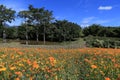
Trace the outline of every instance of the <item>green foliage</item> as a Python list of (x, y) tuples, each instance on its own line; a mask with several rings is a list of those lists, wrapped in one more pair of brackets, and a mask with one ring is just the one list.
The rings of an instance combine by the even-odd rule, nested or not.
[[(49, 24), (50, 24), (51, 20), (55, 19), (53, 17), (52, 11), (46, 10), (43, 8), (34, 8), (31, 4), (29, 7), (29, 11), (31, 12), (31, 16), (30, 21), (31, 19), (32, 23), (36, 28), (35, 27), (36, 33), (36, 38), (37, 42), (41, 33), (39, 32), (40, 30), (38, 29), (43, 29), (40, 31), (42, 32), (44, 43), (46, 39), (46, 29)], [(42, 27), (43, 28), (41, 28), (41, 27)]]
[(87, 27), (84, 28), (83, 31), (84, 36), (89, 36), (90, 35), (95, 36), (108, 37), (120, 37), (120, 27), (114, 27), (110, 26), (112, 27), (108, 26), (109, 27), (98, 25), (99, 24), (94, 24), (92, 25), (91, 25)]
[[(49, 41), (58, 41), (56, 42), (63, 41), (68, 41), (76, 39), (74, 38), (79, 38), (81, 34), (79, 33), (82, 32), (80, 26), (74, 23), (63, 20), (64, 21), (57, 21), (52, 24), (46, 25), (47, 29), (46, 27), (46, 34), (45, 32), (46, 36), (46, 40)], [(30, 30), (26, 32), (28, 32), (29, 39), (31, 40), (35, 40), (36, 38), (36, 26), (31, 25), (30, 24), (28, 28), (27, 26), (27, 30)], [(26, 28), (23, 24), (22, 26), (19, 26), (18, 29), (18, 37), (21, 39), (25, 39), (25, 36)], [(43, 37), (44, 30), (43, 32), (44, 25), (41, 25), (41, 27), (38, 27), (39, 35), (39, 40), (43, 40), (42, 35)]]
[(4, 25), (3, 24), (3, 22), (12, 22), (10, 21), (14, 20), (15, 16), (15, 11), (10, 8), (11, 9), (6, 8), (6, 6), (2, 5), (0, 5), (0, 26)]
[(6, 33), (5, 22), (10, 22), (10, 24), (13, 19), (14, 21), (15, 15), (15, 11), (10, 8), (6, 8), (6, 6), (2, 5), (0, 5), (0, 37), (3, 38), (4, 42), (6, 42), (5, 38), (6, 40)]
[(17, 28), (18, 27), (8, 27), (6, 30), (7, 39), (16, 39), (18, 37)]
[(52, 39), (55, 41), (65, 41), (74, 40), (75, 38), (79, 38), (81, 34), (80, 35), (81, 29), (81, 27), (77, 24), (70, 22), (66, 21), (68, 20), (63, 20), (59, 21), (61, 20), (55, 20), (57, 21), (53, 23), (54, 26), (49, 29), (51, 29), (50, 32), (52, 29), (52, 32), (48, 34), (50, 34)]
[(18, 29), (18, 37), (21, 39), (25, 39), (25, 34), (26, 30), (24, 26), (19, 26)]
[(91, 35), (96, 36), (98, 36), (100, 31), (102, 28), (102, 26), (97, 24), (93, 24), (93, 25), (88, 26), (90, 27), (86, 27), (83, 29), (83, 33), (85, 34), (85, 36)]
[(4, 27), (2, 26), (0, 26), (0, 38), (4, 37), (3, 36), (3, 31)]
[[(29, 5), (28, 10), (19, 11), (18, 16), (24, 20), (24, 21), (20, 26), (15, 28), (14, 27), (10, 28), (4, 26), (5, 22), (11, 22), (15, 17), (15, 11), (10, 8), (6, 8), (6, 6), (2, 5), (0, 5), (0, 37), (3, 38), (13, 39), (17, 38), (24, 39), (29, 40), (27, 39), (34, 40), (44, 40), (45, 43), (46, 39), (48, 41), (56, 41), (60, 42), (65, 41), (71, 41), (76, 39), (77, 38), (85, 36), (85, 37), (90, 35), (94, 36), (105, 37), (120, 37), (120, 27), (104, 26), (97, 24), (93, 24), (89, 26), (82, 29), (78, 24), (70, 22), (66, 20), (58, 20), (54, 21), (53, 12), (46, 9), (44, 7), (40, 8), (36, 8), (31, 5)], [(111, 44), (107, 47), (119, 46), (119, 39), (118, 41), (110, 40), (93, 39), (92, 41), (91, 39), (91, 44), (89, 39), (87, 42), (88, 43), (92, 45), (92, 44), (97, 47), (106, 47), (107, 44)], [(4, 32), (4, 34), (8, 37), (4, 37), (3, 34), (3, 30)]]
[(96, 37), (90, 36), (85, 38), (86, 44), (88, 47), (95, 47), (108, 48), (120, 48), (120, 39), (119, 38), (115, 38), (101, 37)]

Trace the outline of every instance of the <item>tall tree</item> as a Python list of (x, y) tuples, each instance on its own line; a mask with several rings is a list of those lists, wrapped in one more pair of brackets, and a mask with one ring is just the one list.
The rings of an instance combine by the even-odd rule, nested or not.
[(80, 35), (81, 29), (81, 28), (78, 24), (70, 22), (66, 20), (55, 20), (57, 21), (52, 24), (56, 26), (55, 27), (53, 30), (55, 34), (53, 35), (56, 42), (57, 41), (68, 41), (69, 40), (70, 41), (76, 39), (74, 38), (79, 38), (81, 34)]
[(6, 41), (5, 39), (6, 37), (4, 26), (3, 26), (5, 22), (10, 22), (11, 24), (12, 20), (15, 20), (15, 11), (10, 8), (6, 8), (6, 6), (2, 5), (0, 5), (0, 26), (3, 27), (3, 40)]
[(52, 12), (52, 11), (45, 10), (44, 12), (43, 21), (42, 22), (44, 27), (43, 34), (43, 40), (45, 45), (46, 37), (46, 26), (50, 25), (51, 21), (51, 20), (55, 19), (51, 16), (53, 15)]
[(39, 28), (41, 24), (42, 18), (42, 13), (44, 9), (45, 8), (38, 9), (40, 8), (35, 8), (31, 5), (29, 5), (29, 10), (32, 14), (31, 13), (31, 18), (30, 18), (32, 21), (33, 26), (35, 26), (36, 34), (36, 39), (38, 43), (39, 40)]
[(50, 24), (48, 23), (50, 23), (52, 19), (55, 19), (51, 16), (53, 15), (52, 12), (53, 11), (46, 10), (42, 7), (43, 8), (34, 8), (31, 4), (29, 7), (29, 11), (33, 14), (31, 16), (33, 17), (31, 18), (33, 23), (34, 26), (35, 24), (36, 28), (36, 39), (38, 43), (39, 39), (38, 41), (39, 37), (39, 29), (42, 25), (43, 27), (43, 35), (44, 45), (45, 43), (45, 39), (46, 35), (45, 37), (46, 31), (46, 27), (44, 27)]
[(29, 19), (31, 15), (29, 11), (20, 11), (18, 15), (19, 17), (23, 18), (25, 22), (22, 26), (25, 26), (26, 32), (25, 31), (26, 41), (26, 45), (28, 45), (28, 30), (29, 32), (28, 25), (26, 25), (30, 23), (30, 19)]
[(83, 31), (83, 32), (85, 35), (86, 36), (90, 35), (97, 36), (98, 36), (102, 28), (102, 26), (98, 24), (93, 24), (88, 27), (85, 27)]

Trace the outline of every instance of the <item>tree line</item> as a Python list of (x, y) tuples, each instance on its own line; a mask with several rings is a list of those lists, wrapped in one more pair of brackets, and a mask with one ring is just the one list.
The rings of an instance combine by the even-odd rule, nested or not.
[[(44, 7), (40, 8), (36, 8), (32, 5), (29, 5), (28, 10), (24, 10), (17, 13), (15, 12), (17, 11), (10, 9), (12, 8), (7, 8), (6, 6), (2, 5), (0, 5), (0, 38), (6, 39), (19, 39), (17, 38), (24, 40), (36, 40), (38, 42), (39, 40), (43, 40), (45, 45), (45, 42), (46, 40), (51, 41), (68, 41), (73, 40), (80, 37), (80, 33), (82, 32), (81, 28), (78, 24), (71, 22), (70, 22), (67, 20), (56, 20), (53, 16), (53, 12), (45, 9)], [(16, 27), (16, 26), (11, 27), (7, 27), (5, 26), (6, 22), (10, 22), (11, 23), (16, 17), (19, 18), (21, 18), (23, 21), (21, 25)], [(26, 42), (27, 44), (27, 41)]]
[(120, 38), (120, 26), (112, 27), (114, 26), (103, 26), (99, 24), (93, 24), (88, 27), (85, 27), (83, 30), (84, 37), (85, 36), (89, 36), (89, 35), (103, 37), (113, 37)]
[[(60, 42), (65, 41), (71, 41), (76, 39), (76, 38), (89, 36), (90, 35), (94, 36), (107, 37), (120, 37), (120, 27), (116, 27), (108, 26), (108, 27), (97, 24), (93, 24), (87, 27), (83, 28), (81, 28), (81, 26), (76, 23), (71, 22), (67, 20), (58, 20), (53, 17), (54, 16), (52, 11), (45, 9), (44, 7), (40, 8), (36, 8), (32, 5), (30, 5), (28, 6), (28, 10), (24, 10), (17, 13), (15, 12), (17, 11), (10, 9), (12, 8), (7, 8), (6, 6), (2, 5), (0, 5), (0, 38), (3, 38), (3, 40), (8, 39), (15, 39), (26, 40), (26, 44), (28, 43), (27, 40), (36, 40), (38, 42), (39, 40), (43, 40), (45, 45), (45, 41), (56, 41)], [(23, 22), (22, 22), (20, 26), (17, 26), (7, 27), (6, 22), (10, 22), (10, 23), (15, 20), (16, 16), (17, 18), (21, 18)]]

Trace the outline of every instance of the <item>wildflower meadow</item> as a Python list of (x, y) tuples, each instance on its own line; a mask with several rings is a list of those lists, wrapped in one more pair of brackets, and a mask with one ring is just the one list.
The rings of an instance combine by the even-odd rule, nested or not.
[(73, 49), (53, 49), (35, 48), (0, 48), (0, 80), (120, 80), (120, 49), (113, 49), (95, 48), (91, 48)]

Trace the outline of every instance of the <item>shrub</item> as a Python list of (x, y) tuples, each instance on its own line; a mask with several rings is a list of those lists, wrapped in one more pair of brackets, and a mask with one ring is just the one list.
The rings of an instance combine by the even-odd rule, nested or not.
[(93, 37), (88, 38), (90, 37), (85, 38), (86, 44), (88, 47), (95, 47), (108, 48), (120, 48), (120, 40), (119, 39), (111, 38), (104, 38), (100, 37), (102, 38), (98, 37), (95, 37), (91, 36)]

